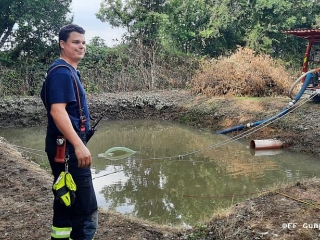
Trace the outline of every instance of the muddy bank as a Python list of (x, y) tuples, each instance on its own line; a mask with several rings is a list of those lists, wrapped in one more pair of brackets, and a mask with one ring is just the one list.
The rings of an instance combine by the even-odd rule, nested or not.
[[(196, 96), (187, 91), (160, 91), (156, 92), (137, 92), (112, 94), (88, 95), (88, 101), (92, 117), (97, 119), (102, 117), (106, 120), (151, 119), (161, 119), (190, 125), (199, 128), (208, 128), (213, 132), (231, 127), (261, 120), (271, 117), (279, 113), (290, 101), (289, 97), (269, 98), (207, 98), (204, 96)], [(245, 137), (253, 139), (266, 138), (276, 138), (287, 142), (291, 149), (307, 152), (314, 154), (320, 154), (320, 144), (317, 140), (320, 136), (319, 105), (311, 102), (308, 102), (298, 106), (291, 112), (285, 116)], [(0, 99), (0, 129), (4, 128), (20, 126), (29, 126), (46, 125), (45, 111), (42, 103), (39, 98), (28, 97), (24, 98)], [(234, 132), (228, 135), (232, 136), (240, 133)]]
[[(107, 120), (143, 119), (150, 118), (171, 119), (182, 111), (182, 106), (192, 101), (192, 97), (188, 92), (182, 91), (165, 91), (161, 92), (140, 92), (128, 93), (92, 95), (88, 95), (88, 102), (90, 110), (92, 116), (97, 118), (102, 117)], [(41, 99), (36, 97), (21, 98), (0, 99), (0, 128), (5, 128), (19, 126), (29, 126), (46, 125), (46, 115)]]
[[(95, 239), (102, 240), (128, 239), (133, 240), (210, 239), (319, 239), (320, 231), (314, 224), (320, 223), (319, 215), (320, 207), (320, 183), (318, 179), (312, 179), (289, 186), (282, 186), (270, 191), (261, 193), (259, 197), (251, 198), (241, 203), (235, 203), (234, 207), (213, 217), (211, 221), (202, 223), (190, 230), (156, 225), (149, 222), (124, 217), (119, 214), (101, 210), (99, 217), (100, 227)], [(118, 94), (90, 95), (88, 99), (90, 108), (93, 116), (98, 117), (104, 115), (107, 120), (118, 120), (143, 118), (168, 120), (194, 126), (198, 128), (210, 128), (212, 132), (237, 125), (262, 119), (272, 116), (282, 110), (290, 100), (286, 97), (280, 98), (208, 98), (201, 96), (194, 96), (185, 91), (167, 91), (163, 92), (147, 92)], [(24, 157), (0, 136), (0, 199), (1, 205), (0, 214), (0, 239), (49, 239), (52, 209), (51, 185), (52, 179), (50, 174)], [(271, 124), (262, 128), (246, 137), (253, 139), (277, 138), (289, 143), (292, 150), (318, 154), (320, 147), (317, 139), (320, 134), (319, 111), (319, 105), (310, 102), (297, 107), (293, 112)], [(39, 98), (20, 98), (0, 100), (0, 130), (5, 127), (42, 125), (46, 122), (44, 109)], [(290, 223), (295, 223), (294, 227), (288, 227)], [(239, 134), (230, 132), (230, 136)]]

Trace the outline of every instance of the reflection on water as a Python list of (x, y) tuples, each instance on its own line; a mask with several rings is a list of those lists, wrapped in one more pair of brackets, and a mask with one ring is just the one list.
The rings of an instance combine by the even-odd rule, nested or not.
[[(93, 175), (99, 206), (137, 217), (167, 224), (187, 224), (191, 225), (209, 217), (220, 207), (227, 207), (248, 197), (253, 193), (267, 189), (276, 183), (280, 183), (318, 176), (320, 168), (317, 159), (310, 156), (282, 150), (271, 153), (265, 153), (253, 151), (248, 148), (249, 143), (237, 142), (230, 142), (226, 136), (213, 134), (183, 126), (166, 122), (154, 121), (124, 121), (120, 122), (104, 122), (99, 125), (98, 131), (90, 141), (88, 146), (94, 156)], [(43, 150), (43, 146), (45, 131), (43, 126), (38, 128), (10, 129), (1, 130), (0, 134), (16, 145)], [(136, 153), (124, 159), (117, 160), (97, 157), (112, 147), (125, 147), (136, 151)], [(38, 161), (46, 161), (46, 157), (37, 157)], [(44, 151), (35, 153), (45, 156)]]

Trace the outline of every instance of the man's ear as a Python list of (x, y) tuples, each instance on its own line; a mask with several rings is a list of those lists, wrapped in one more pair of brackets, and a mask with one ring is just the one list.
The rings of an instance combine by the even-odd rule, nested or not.
[(64, 49), (65, 42), (62, 40), (60, 40), (59, 44), (61, 49)]

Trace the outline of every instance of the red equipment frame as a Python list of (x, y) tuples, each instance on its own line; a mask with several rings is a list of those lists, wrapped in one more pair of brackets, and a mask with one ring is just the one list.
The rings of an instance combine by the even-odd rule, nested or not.
[(297, 36), (304, 39), (308, 40), (308, 44), (306, 50), (303, 61), (302, 72), (304, 73), (308, 71), (308, 65), (311, 48), (314, 43), (320, 43), (320, 29), (298, 29), (294, 30), (290, 30), (284, 31), (284, 33)]

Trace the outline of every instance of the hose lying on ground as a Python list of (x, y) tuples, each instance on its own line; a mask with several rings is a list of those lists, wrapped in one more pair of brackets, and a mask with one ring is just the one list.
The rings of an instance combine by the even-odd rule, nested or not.
[(297, 79), (291, 88), (289, 92), (289, 95), (291, 95), (294, 88), (300, 80), (306, 76), (307, 76), (300, 90), (296, 96), (292, 98), (291, 96), (292, 101), (289, 102), (289, 103), (281, 112), (274, 116), (270, 118), (251, 123), (248, 123), (244, 125), (240, 125), (223, 130), (219, 131), (217, 131), (217, 134), (225, 134), (234, 131), (239, 131), (245, 129), (243, 128), (248, 128), (257, 126), (274, 120), (282, 116), (288, 112), (290, 108), (292, 108), (295, 103), (299, 100), (306, 89), (309, 83), (313, 76), (312, 73), (315, 72), (319, 71), (319, 69), (314, 69), (305, 73)]

